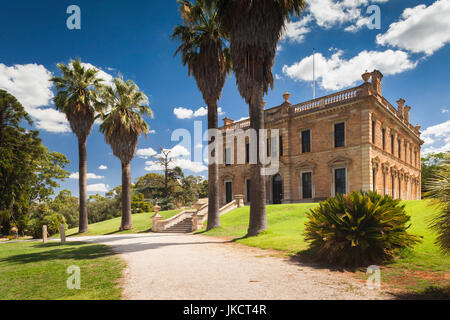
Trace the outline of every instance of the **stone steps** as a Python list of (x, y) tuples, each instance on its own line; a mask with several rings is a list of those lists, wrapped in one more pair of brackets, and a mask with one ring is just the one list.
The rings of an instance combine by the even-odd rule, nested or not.
[(164, 231), (166, 233), (190, 233), (193, 231), (192, 228), (192, 218), (188, 218), (177, 224), (171, 227)]

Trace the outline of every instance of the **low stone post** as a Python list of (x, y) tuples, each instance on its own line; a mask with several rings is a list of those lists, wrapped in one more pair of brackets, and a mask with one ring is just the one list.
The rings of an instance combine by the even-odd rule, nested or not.
[(48, 235), (47, 230), (47, 226), (45, 225), (43, 225), (42, 230), (43, 239), (43, 243), (47, 243), (47, 237)]
[(161, 230), (160, 223), (162, 219), (162, 216), (157, 213), (152, 217), (152, 231), (155, 232), (159, 232)]
[(63, 223), (62, 225), (61, 223), (60, 228), (61, 243), (63, 246), (66, 242), (65, 227)]
[(198, 230), (199, 230), (198, 225), (198, 212), (196, 213), (194, 213), (192, 217), (192, 232), (194, 232)]
[(238, 209), (239, 208), (244, 206), (244, 195), (236, 195), (235, 198), (237, 205)]

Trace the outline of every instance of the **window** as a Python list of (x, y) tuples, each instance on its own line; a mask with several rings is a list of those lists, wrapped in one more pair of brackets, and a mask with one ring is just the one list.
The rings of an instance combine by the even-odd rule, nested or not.
[(246, 143), (246, 163), (249, 164), (250, 162), (250, 144), (248, 143)]
[(386, 148), (386, 129), (383, 128), (382, 131), (382, 149), (385, 150)]
[(401, 141), (399, 138), (398, 143), (398, 158), (401, 158), (401, 153), (402, 149), (401, 145)]
[(391, 188), (392, 192), (392, 198), (396, 199), (395, 198), (395, 178), (393, 174), (392, 177), (392, 190)]
[(283, 138), (280, 134), (279, 139), (279, 153), (280, 157), (282, 157), (284, 152), (283, 149)]
[(415, 166), (417, 169), (417, 165), (418, 161), (417, 162), (418, 158), (417, 154), (418, 155), (417, 151), (416, 150), (415, 152), (414, 155), (415, 153), (414, 159), (415, 157)]
[(387, 194), (386, 185), (386, 175), (383, 171), (383, 195), (386, 195)]
[(395, 151), (394, 147), (394, 143), (395, 139), (394, 135), (391, 135), (391, 154), (394, 155), (394, 149)]
[(270, 157), (270, 141), (268, 137), (266, 142), (267, 146), (267, 157)]
[(340, 169), (336, 169), (335, 172), (335, 194), (345, 194), (347, 193), (346, 178), (346, 169), (344, 168)]
[(226, 202), (227, 204), (233, 201), (233, 186), (232, 182), (226, 182)]
[(302, 173), (302, 195), (303, 199), (312, 199), (313, 195), (312, 194), (312, 173), (310, 172), (306, 173)]
[(372, 122), (372, 143), (375, 144), (376, 142), (376, 122), (374, 119)]
[(302, 153), (310, 153), (311, 151), (311, 131), (309, 130), (307, 130), (302, 132)]
[(251, 198), (250, 199), (251, 189), (251, 181), (252, 180), (248, 179), (246, 181), (247, 198), (247, 200), (248, 204), (249, 203)]
[(340, 124), (335, 124), (335, 148), (344, 147), (345, 147), (345, 123), (338, 123)]
[(232, 163), (231, 152), (231, 148), (226, 148), (225, 151), (225, 164), (226, 166), (230, 166)]
[(402, 190), (401, 177), (399, 177), (398, 184), (398, 198), (401, 199), (402, 199)]
[(376, 169), (373, 169), (373, 189), (371, 190), (376, 191), (378, 191), (377, 186), (377, 173)]

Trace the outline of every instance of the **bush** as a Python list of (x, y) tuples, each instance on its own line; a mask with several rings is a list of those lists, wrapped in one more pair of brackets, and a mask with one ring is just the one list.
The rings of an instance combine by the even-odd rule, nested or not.
[(49, 236), (51, 236), (59, 233), (60, 224), (64, 224), (67, 229), (66, 221), (63, 215), (57, 213), (51, 212), (50, 213), (40, 218), (33, 218), (29, 224), (27, 233), (35, 239), (41, 239), (43, 235), (42, 232), (42, 227), (47, 224), (47, 231)]
[(398, 249), (411, 248), (420, 241), (419, 237), (408, 234), (410, 217), (406, 215), (405, 206), (400, 205), (400, 200), (395, 200), (389, 196), (382, 196), (374, 192), (367, 193), (363, 192), (355, 192), (349, 195), (339, 195), (321, 203), (319, 207), (310, 211), (307, 215), (309, 220), (306, 224), (306, 240), (311, 242), (311, 251), (318, 261), (341, 266), (365, 266), (380, 263), (392, 259)]

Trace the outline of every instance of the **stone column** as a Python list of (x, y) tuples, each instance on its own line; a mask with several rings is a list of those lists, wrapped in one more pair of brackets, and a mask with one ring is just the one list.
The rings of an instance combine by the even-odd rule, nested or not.
[(244, 202), (244, 195), (237, 195), (234, 197), (237, 204), (238, 209), (239, 208), (244, 206), (245, 205)]
[(157, 212), (152, 218), (152, 231), (155, 232), (160, 232), (161, 230), (160, 223), (162, 219), (162, 215), (161, 217)]

